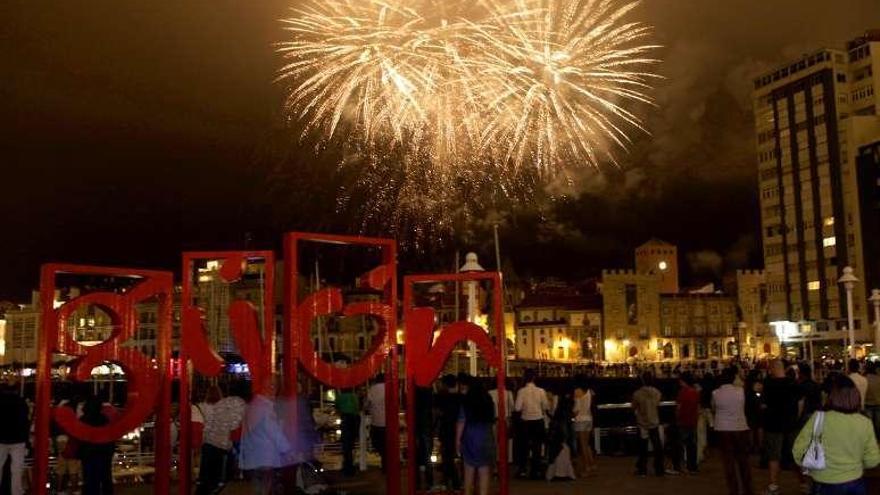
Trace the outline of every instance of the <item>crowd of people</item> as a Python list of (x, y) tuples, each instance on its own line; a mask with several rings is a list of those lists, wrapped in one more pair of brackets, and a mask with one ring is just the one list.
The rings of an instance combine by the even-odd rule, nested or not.
[[(757, 465), (768, 470), (769, 482), (760, 492), (777, 495), (786, 477), (799, 483), (803, 493), (860, 495), (867, 492), (863, 470), (880, 465), (880, 375), (876, 363), (852, 360), (842, 367), (823, 367), (817, 374), (807, 362), (770, 362), (662, 370), (667, 377), (656, 379), (655, 369), (643, 368), (629, 397), (637, 441), (635, 472), (638, 477), (699, 475), (706, 442), (716, 447), (721, 457), (729, 494), (755, 494), (752, 472)], [(201, 495), (216, 494), (235, 476), (251, 480), (253, 493), (265, 494), (304, 490), (305, 470), (317, 465), (313, 450), (319, 439), (310, 402), (304, 398), (287, 398), (270, 387), (252, 395), (247, 381), (234, 386), (202, 388), (192, 408), (192, 443), (197, 448), (195, 492)], [(595, 475), (599, 467), (592, 447), (603, 379), (585, 374), (548, 380), (527, 368), (521, 378), (506, 380), (504, 407), (511, 457), (503, 461), (513, 464), (516, 477), (527, 480), (571, 480)], [(495, 380), (461, 374), (443, 376), (434, 387), (416, 388), (412, 429), (416, 441), (417, 485), (422, 490), (441, 489), (486, 495), (499, 462), (497, 448), (500, 391)], [(78, 440), (53, 423), (51, 431), (55, 462), (53, 483), (59, 493), (72, 493), (81, 485), (83, 494), (113, 494), (114, 444)], [(378, 455), (383, 472), (387, 467), (385, 383), (380, 374), (366, 390), (336, 390), (335, 400), (342, 447), (342, 476), (356, 475), (354, 456), (364, 416), (369, 419), (369, 447)], [(31, 428), (29, 404), (8, 386), (0, 388), (0, 466), (9, 462), (2, 479), (13, 495), (23, 493), (22, 478)], [(63, 397), (55, 406), (68, 408), (85, 424), (98, 427), (107, 424), (118, 414), (117, 409), (95, 395)], [(821, 469), (807, 461), (818, 457), (816, 444), (821, 452)], [(661, 414), (672, 403), (675, 414)]]
[[(653, 453), (654, 473), (659, 476), (680, 474), (683, 458), (689, 474), (697, 474), (699, 455), (695, 439), (696, 427), (703, 416), (711, 436), (721, 455), (728, 491), (732, 495), (754, 495), (752, 454), (757, 454), (759, 465), (768, 469), (769, 483), (763, 493), (774, 495), (780, 493), (781, 478), (789, 472), (799, 482), (802, 493), (859, 495), (867, 493), (863, 470), (880, 465), (877, 437), (880, 431), (876, 413), (880, 402), (880, 377), (873, 362), (849, 361), (847, 372), (829, 369), (821, 384), (817, 382), (810, 364), (804, 362), (788, 364), (775, 359), (765, 367), (755, 367), (746, 373), (735, 365), (705, 373), (697, 380), (689, 370), (679, 374), (675, 421), (669, 425), (668, 445), (664, 446), (659, 433), (658, 411), (661, 394), (653, 385), (653, 374), (646, 370), (641, 377), (641, 385), (632, 396), (632, 405), (639, 431), (640, 446), (635, 474), (646, 477), (649, 443)], [(821, 466), (807, 462), (806, 456), (821, 457)], [(664, 458), (671, 456), (671, 470)]]

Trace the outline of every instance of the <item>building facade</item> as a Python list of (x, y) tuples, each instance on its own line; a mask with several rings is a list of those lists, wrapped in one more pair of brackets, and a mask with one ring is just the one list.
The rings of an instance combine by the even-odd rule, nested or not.
[(677, 246), (655, 238), (635, 249), (635, 264), (636, 272), (657, 275), (659, 282), (659, 289), (662, 294), (676, 294), (680, 292)]
[[(845, 266), (852, 266), (859, 280), (866, 280), (855, 156), (861, 144), (870, 141), (876, 119), (875, 91), (878, 77), (873, 68), (880, 59), (880, 33), (875, 32), (850, 43), (847, 50), (826, 49), (804, 56), (755, 79), (753, 96), (761, 211), (761, 226), (764, 254), (768, 320), (772, 322), (793, 322), (802, 334), (812, 333), (817, 338), (838, 339), (843, 337), (847, 319), (845, 290), (837, 281)], [(856, 284), (854, 295), (854, 316), (856, 330), (866, 327), (866, 284)], [(861, 329), (859, 339), (864, 341), (866, 333)]]
[(779, 341), (769, 324), (768, 305), (768, 295), (765, 272), (764, 270), (737, 270), (733, 284), (730, 289), (731, 293), (735, 292), (738, 301), (740, 342), (742, 352), (745, 357), (756, 358), (780, 354)]
[(739, 323), (737, 316), (737, 298), (721, 294), (687, 293), (679, 294), (665, 294), (661, 296), (661, 333), (656, 340), (657, 359), (689, 360), (724, 359), (738, 356), (740, 342), (738, 337)]
[(36, 349), (38, 332), (40, 327), (40, 295), (35, 290), (32, 294), (30, 303), (20, 305), (15, 308), (7, 310), (5, 314), (5, 340), (3, 360), (4, 365), (16, 364), (35, 363), (37, 358), (37, 353)]
[(530, 294), (525, 297), (516, 309), (516, 355), (518, 359), (572, 362), (585, 360), (590, 361), (602, 359), (602, 306), (598, 295), (570, 295)]
[(639, 273), (633, 270), (603, 270), (601, 290), (603, 303), (604, 357), (606, 361), (621, 362), (630, 358), (656, 360), (656, 349), (650, 343), (660, 335), (660, 279), (656, 274), (646, 273)]

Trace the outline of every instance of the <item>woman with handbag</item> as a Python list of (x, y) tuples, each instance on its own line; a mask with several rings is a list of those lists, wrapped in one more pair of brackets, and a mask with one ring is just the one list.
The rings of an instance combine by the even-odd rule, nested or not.
[(832, 385), (824, 411), (815, 412), (799, 434), (793, 448), (794, 458), (798, 464), (808, 470), (813, 482), (812, 494), (817, 495), (864, 495), (868, 492), (863, 477), (864, 469), (880, 465), (880, 453), (870, 420), (860, 414), (861, 406), (861, 396), (852, 380), (844, 375), (837, 375), (832, 380)]

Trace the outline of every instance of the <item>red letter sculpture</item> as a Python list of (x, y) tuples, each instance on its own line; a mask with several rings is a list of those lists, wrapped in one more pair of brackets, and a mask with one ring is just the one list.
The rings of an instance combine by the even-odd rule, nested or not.
[[(168, 492), (170, 472), (170, 353), (172, 274), (167, 272), (71, 265), (43, 265), (41, 280), (42, 331), (39, 336), (38, 376), (35, 433), (35, 487), (38, 493), (47, 493), (48, 434), (50, 406), (52, 353), (60, 353), (75, 356), (71, 375), (76, 382), (88, 380), (93, 368), (107, 362), (120, 365), (127, 379), (127, 400), (122, 412), (106, 426), (94, 427), (80, 422), (73, 411), (67, 408), (57, 408), (51, 411), (56, 422), (69, 434), (81, 440), (104, 442), (115, 441), (144, 422), (152, 412), (156, 413), (156, 446), (155, 457), (156, 489), (159, 493)], [(55, 293), (57, 275), (61, 274), (92, 275), (139, 279), (129, 290), (116, 292), (94, 292), (76, 298), (56, 308)], [(113, 327), (109, 339), (93, 346), (80, 345), (68, 331), (68, 320), (76, 310), (89, 305), (98, 307), (110, 317)], [(153, 360), (134, 348), (120, 345), (134, 336), (137, 329), (136, 304), (155, 298), (158, 303), (157, 359)]]
[[(473, 341), (488, 364), (495, 369), (499, 395), (497, 426), (498, 458), (505, 461), (498, 463), (499, 483), (499, 494), (504, 495), (508, 494), (507, 463), (505, 360), (506, 356), (500, 274), (487, 272), (450, 275), (420, 275), (404, 277), (404, 296), (406, 356), (407, 422), (410, 427), (407, 431), (408, 494), (416, 494), (417, 469), (415, 431), (414, 433), (416, 387), (428, 387), (438, 378), (458, 342)], [(455, 322), (439, 328), (439, 334), (435, 339), (435, 311), (428, 307), (413, 307), (413, 289), (415, 284), (446, 282), (465, 282), (470, 281), (492, 281), (492, 328), (496, 344), (484, 329), (473, 323), (465, 321)]]
[[(218, 261), (222, 262), (217, 273), (222, 281), (230, 284), (239, 281), (243, 276), (249, 262), (261, 260), (264, 264), (264, 272), (262, 293), (263, 307), (258, 309), (248, 301), (236, 300), (231, 302), (228, 309), (229, 322), (234, 340), (240, 354), (249, 366), (253, 393), (261, 393), (270, 383), (275, 366), (274, 287), (274, 253), (270, 251), (241, 252), (237, 251), (221, 251), (217, 252), (184, 252), (183, 257), (183, 273), (182, 306), (183, 326), (181, 334), (181, 376), (179, 392), (180, 413), (179, 478), (178, 484), (181, 493), (188, 493), (191, 486), (191, 402), (189, 361), (193, 366), (194, 370), (206, 376), (217, 376), (222, 370), (225, 362), (209, 344), (204, 327), (204, 311), (194, 304), (193, 287), (195, 262), (200, 261)], [(264, 324), (261, 332), (259, 322), (261, 309)]]
[[(386, 391), (397, 391), (399, 383), (396, 344), (396, 245), (393, 240), (346, 236), (300, 233), (289, 233), (285, 239), (285, 291), (287, 299), (285, 306), (285, 374), (288, 381), (286, 393), (295, 396), (299, 363), (307, 373), (320, 382), (331, 387), (348, 388), (362, 384), (381, 371), (383, 365), (387, 362)], [(342, 293), (338, 288), (328, 288), (313, 293), (300, 302), (298, 295), (299, 265), (298, 250), (300, 242), (311, 242), (371, 247), (381, 249), (382, 264), (358, 278), (358, 285), (383, 291), (383, 300), (379, 303), (355, 303), (343, 306)], [(335, 313), (349, 316), (361, 314), (371, 315), (379, 321), (380, 329), (366, 355), (348, 368), (340, 368), (323, 360), (315, 349), (310, 337), (310, 326), (314, 318)], [(399, 423), (394, 419), (399, 417), (398, 393), (390, 392), (386, 396), (386, 417), (389, 418), (386, 431), (387, 459), (387, 494), (394, 495), (400, 494)]]

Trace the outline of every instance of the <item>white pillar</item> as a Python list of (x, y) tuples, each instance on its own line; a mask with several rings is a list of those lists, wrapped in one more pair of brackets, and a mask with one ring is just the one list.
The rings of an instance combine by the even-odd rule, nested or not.
[(853, 267), (847, 266), (843, 268), (843, 273), (838, 282), (842, 284), (846, 290), (847, 302), (848, 337), (850, 348), (850, 357), (854, 359), (856, 355), (855, 342), (854, 316), (853, 311), (853, 290), (856, 282), (860, 282), (858, 278), (854, 276)]
[(850, 349), (850, 357), (855, 359), (856, 355), (855, 334), (854, 328), (853, 301), (853, 294), (852, 296), (853, 289), (850, 285), (846, 289), (848, 320), (848, 337)]
[[(472, 323), (476, 323), (477, 309), (477, 305), (476, 282), (471, 281), (467, 283), (468, 305), (468, 321)], [(477, 376), (477, 348), (475, 342), (471, 340), (469, 343), (469, 373), (473, 376)]]

